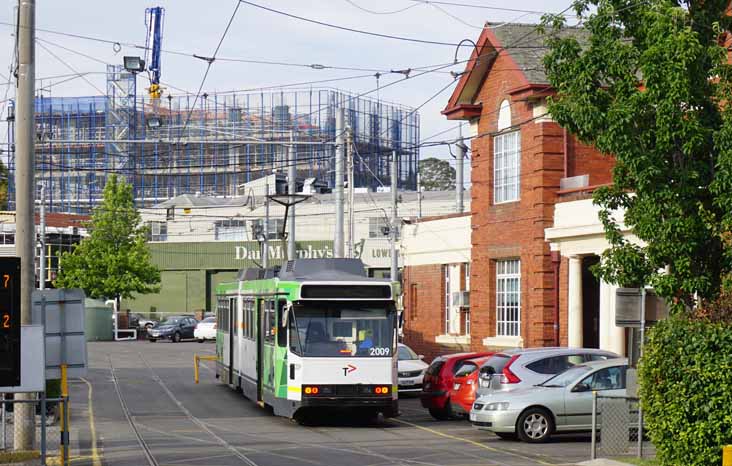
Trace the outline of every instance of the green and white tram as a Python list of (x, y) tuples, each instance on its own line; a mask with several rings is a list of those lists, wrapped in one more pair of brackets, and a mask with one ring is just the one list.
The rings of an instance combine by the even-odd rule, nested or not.
[(305, 259), (286, 262), (281, 270), (245, 269), (240, 272), (237, 282), (217, 286), (217, 377), (235, 389), (240, 389), (247, 398), (272, 407), (276, 415), (295, 417), (306, 409), (330, 407), (352, 409), (371, 415), (381, 412), (386, 417), (398, 416), (396, 340), (397, 315), (394, 300), (392, 284), (386, 280), (367, 278), (362, 261), (355, 259)]

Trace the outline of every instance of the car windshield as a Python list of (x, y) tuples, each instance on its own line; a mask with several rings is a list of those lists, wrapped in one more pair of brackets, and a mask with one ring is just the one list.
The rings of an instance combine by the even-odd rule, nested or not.
[(179, 318), (171, 317), (166, 319), (160, 323), (161, 326), (168, 325), (176, 325), (182, 320)]
[(406, 346), (398, 346), (398, 360), (415, 360), (419, 359), (418, 355), (410, 348)]
[(579, 378), (584, 374), (590, 371), (590, 367), (583, 365), (578, 365), (570, 368), (538, 385), (545, 387), (565, 387)]
[(305, 357), (350, 357), (354, 356), (373, 357), (391, 357), (394, 351), (395, 309), (393, 303), (361, 302), (314, 301), (303, 305), (295, 305), (289, 318), (290, 350)]

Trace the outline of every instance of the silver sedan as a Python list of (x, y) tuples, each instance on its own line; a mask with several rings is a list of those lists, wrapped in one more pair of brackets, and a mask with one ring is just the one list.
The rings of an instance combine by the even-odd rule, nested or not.
[(626, 396), (626, 379), (627, 359), (613, 359), (583, 364), (572, 367), (539, 385), (509, 392), (496, 392), (479, 397), (474, 403), (470, 413), (470, 420), (476, 428), (492, 431), (501, 438), (518, 438), (527, 442), (544, 442), (555, 432), (591, 431), (592, 392), (596, 391), (603, 396)]

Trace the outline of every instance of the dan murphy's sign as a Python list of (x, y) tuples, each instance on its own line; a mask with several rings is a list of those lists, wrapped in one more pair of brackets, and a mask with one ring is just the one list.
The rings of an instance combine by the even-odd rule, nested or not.
[[(153, 263), (163, 270), (236, 269), (247, 267), (255, 267), (261, 264), (262, 256), (259, 242), (254, 241), (218, 241), (214, 242), (180, 242), (148, 243)], [(301, 241), (296, 243), (296, 258), (333, 258), (333, 241)], [(268, 247), (268, 255), (270, 264), (277, 264), (286, 261), (287, 244), (283, 241), (270, 241)]]

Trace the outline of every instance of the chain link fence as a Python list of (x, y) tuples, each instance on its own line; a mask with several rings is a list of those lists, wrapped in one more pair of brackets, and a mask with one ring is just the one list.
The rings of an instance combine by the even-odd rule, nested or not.
[(618, 396), (603, 396), (593, 391), (591, 459), (602, 457), (609, 458), (627, 456), (647, 457), (655, 456), (655, 450), (643, 432), (642, 415), (638, 398)]
[[(9, 399), (10, 394), (0, 395), (0, 464), (11, 463), (30, 466), (68, 464), (68, 428), (63, 433), (61, 416), (65, 416), (68, 425), (68, 398), (41, 399), (34, 394), (31, 399), (21, 398), (17, 394), (15, 399)], [(60, 461), (63, 453), (66, 457), (66, 462)]]

